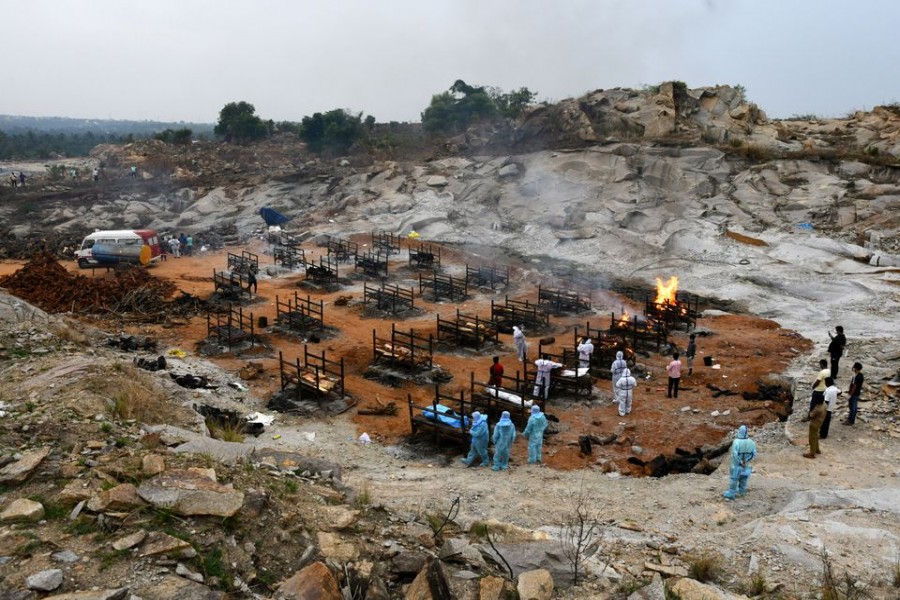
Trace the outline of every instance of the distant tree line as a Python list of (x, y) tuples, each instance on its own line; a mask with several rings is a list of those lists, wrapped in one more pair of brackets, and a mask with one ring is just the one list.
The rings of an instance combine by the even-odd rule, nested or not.
[(0, 130), (0, 159), (47, 159), (59, 156), (67, 157), (82, 156), (87, 156), (92, 148), (99, 144), (106, 143), (126, 143), (133, 140), (133, 136), (113, 135), (98, 135), (89, 131), (85, 133), (58, 133), (29, 131), (25, 133), (7, 134)]
[(430, 104), (422, 114), (422, 126), (401, 123), (377, 124), (374, 116), (342, 109), (336, 109), (303, 117), (300, 122), (262, 120), (252, 104), (244, 101), (228, 103), (220, 112), (214, 133), (227, 142), (245, 144), (260, 140), (280, 132), (289, 132), (297, 135), (313, 152), (336, 155), (346, 154), (356, 148), (393, 153), (399, 149), (421, 146), (424, 139), (422, 130), (432, 136), (456, 135), (476, 122), (510, 120), (519, 118), (527, 106), (533, 103), (537, 94), (524, 87), (507, 93), (496, 87), (471, 86), (458, 79), (448, 91), (433, 96)]

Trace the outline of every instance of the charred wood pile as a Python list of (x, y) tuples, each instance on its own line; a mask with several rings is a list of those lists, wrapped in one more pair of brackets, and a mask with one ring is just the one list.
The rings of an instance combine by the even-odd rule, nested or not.
[(327, 253), (329, 258), (337, 262), (354, 262), (358, 254), (358, 244), (349, 240), (331, 237), (326, 242)]
[(292, 270), (298, 267), (303, 267), (306, 263), (305, 250), (299, 247), (285, 246), (276, 246), (273, 251), (273, 256), (274, 264), (283, 266), (285, 268)]
[(417, 334), (412, 328), (408, 332), (397, 330), (396, 324), (392, 324), (390, 339), (378, 338), (376, 330), (373, 329), (373, 363), (385, 362), (397, 366), (412, 369), (431, 369), (433, 365), (433, 337), (430, 333), (426, 338), (423, 334)]
[(256, 254), (246, 251), (242, 251), (241, 255), (230, 253), (227, 254), (227, 267), (230, 272), (235, 273), (248, 274), (252, 272), (259, 273), (259, 258)]
[(476, 267), (471, 267), (466, 263), (466, 283), (474, 287), (487, 288), (494, 290), (508, 285), (509, 281), (509, 267), (499, 268), (494, 265), (489, 266), (483, 265)]
[(322, 398), (330, 396), (342, 397), (345, 393), (344, 384), (344, 362), (342, 357), (338, 362), (327, 358), (324, 350), (319, 354), (310, 352), (308, 346), (304, 345), (303, 360), (298, 357), (293, 362), (284, 360), (283, 353), (279, 352), (279, 363), (280, 383), (282, 391), (292, 391), (298, 399), (307, 396)]
[(428, 275), (419, 274), (419, 294), (426, 297), (435, 302), (444, 299), (456, 302), (464, 302), (468, 297), (468, 287), (464, 279), (446, 275), (442, 275), (435, 272)]
[(441, 267), (441, 250), (439, 246), (420, 243), (416, 248), (410, 247), (409, 252), (409, 266), (413, 268), (422, 269), (433, 269)]
[(439, 342), (446, 342), (461, 346), (472, 347), (478, 349), (489, 343), (499, 344), (498, 328), (496, 324), (491, 321), (481, 318), (475, 315), (462, 314), (457, 308), (455, 320), (443, 319), (437, 314), (437, 338)]
[(645, 302), (645, 314), (648, 320), (659, 325), (667, 330), (674, 330), (683, 326), (687, 332), (696, 326), (696, 320), (700, 316), (698, 296), (691, 294), (678, 292), (674, 302), (668, 301), (658, 302), (648, 293)]
[(510, 300), (507, 295), (504, 305), (491, 300), (491, 320), (497, 324), (501, 332), (507, 333), (511, 332), (513, 326), (521, 325), (533, 331), (549, 328), (549, 316), (544, 307), (525, 301)]
[(538, 305), (542, 306), (551, 314), (555, 315), (574, 314), (582, 313), (591, 311), (591, 305), (590, 298), (575, 292), (558, 289), (549, 289), (539, 286), (538, 291)]
[(338, 262), (330, 256), (326, 257), (320, 256), (318, 264), (311, 262), (305, 262), (304, 265), (306, 272), (306, 279), (321, 284), (336, 283), (338, 278)]
[(213, 282), (214, 286), (214, 291), (220, 298), (238, 301), (242, 300), (244, 296), (249, 299), (253, 297), (250, 288), (249, 273), (230, 271), (218, 271), (214, 270)]
[(401, 254), (401, 241), (399, 237), (389, 232), (382, 231), (372, 233), (371, 243), (373, 251), (388, 256)]
[(642, 349), (653, 349), (658, 352), (668, 342), (668, 330), (662, 322), (643, 319), (636, 316), (630, 318), (626, 313), (617, 318), (615, 313), (611, 313), (611, 324), (607, 333), (609, 337), (617, 338), (620, 344), (635, 350)]
[(710, 474), (718, 467), (717, 459), (727, 452), (731, 445), (731, 439), (713, 448), (696, 448), (692, 451), (676, 448), (674, 456), (666, 456), (661, 454), (649, 461), (645, 461), (635, 456), (628, 457), (628, 462), (642, 468), (645, 475), (653, 477), (662, 477), (670, 474), (687, 473)]
[(615, 360), (617, 352), (622, 351), (625, 358), (630, 364), (634, 364), (634, 352), (619, 336), (610, 334), (608, 330), (592, 327), (590, 322), (586, 322), (585, 327), (575, 325), (573, 333), (573, 348), (576, 348), (584, 337), (590, 337), (594, 348), (591, 358), (591, 368), (597, 370), (604, 369), (608, 370), (611, 364)]
[(368, 307), (395, 315), (414, 309), (414, 292), (413, 288), (405, 289), (395, 285), (382, 282), (380, 287), (371, 287), (364, 283), (364, 304)]
[(230, 350), (239, 345), (246, 345), (253, 346), (256, 342), (255, 327), (253, 313), (244, 313), (242, 307), (236, 308), (229, 306), (227, 310), (221, 312), (207, 311), (207, 339), (214, 343), (226, 347)]
[(384, 278), (388, 277), (388, 255), (379, 251), (372, 251), (356, 255), (354, 261), (355, 265), (354, 269), (357, 270), (361, 269), (366, 276), (376, 278), (382, 277)]
[(293, 299), (289, 298), (284, 303), (276, 295), (276, 324), (296, 332), (302, 333), (321, 330), (324, 326), (324, 303), (320, 299), (318, 302), (312, 301), (309, 295), (304, 299), (294, 292)]

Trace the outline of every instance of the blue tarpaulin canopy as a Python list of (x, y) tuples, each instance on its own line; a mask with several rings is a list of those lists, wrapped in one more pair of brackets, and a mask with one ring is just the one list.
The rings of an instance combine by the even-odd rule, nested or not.
[(268, 207), (264, 207), (259, 210), (259, 215), (263, 218), (267, 226), (272, 226), (279, 225), (289, 222), (290, 218), (283, 215), (273, 209)]

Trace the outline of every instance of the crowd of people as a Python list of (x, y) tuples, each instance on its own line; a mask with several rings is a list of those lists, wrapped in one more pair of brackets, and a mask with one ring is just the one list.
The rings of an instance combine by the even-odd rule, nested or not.
[[(809, 450), (802, 456), (813, 459), (820, 453), (819, 440), (827, 439), (838, 396), (843, 393), (836, 384), (840, 361), (847, 343), (842, 326), (836, 326), (834, 335), (829, 331), (830, 343), (827, 350), (831, 361), (820, 359), (818, 373), (813, 383), (808, 413), (803, 421), (809, 421)], [(488, 457), (489, 438), (494, 443), (493, 470), (507, 470), (511, 448), (518, 434), (508, 412), (504, 410), (491, 436), (486, 417), (477, 411), (473, 413), (470, 431), (471, 445), (468, 455), (461, 461), (467, 466), (489, 466), (491, 462)], [(741, 425), (736, 431), (731, 445), (729, 471), (729, 485), (723, 496), (727, 501), (744, 496), (752, 470), (751, 462), (756, 458), (757, 449), (746, 425)], [(634, 391), (638, 384), (629, 367), (623, 351), (618, 351), (610, 367), (613, 393), (620, 417), (627, 417), (632, 411)], [(547, 420), (540, 407), (535, 404), (522, 435), (528, 440), (528, 464), (539, 464), (542, 460), (543, 435), (547, 427)], [(855, 425), (863, 380), (862, 363), (854, 362), (848, 388), (848, 417), (841, 423), (850, 426)], [(553, 369), (563, 367), (545, 354), (533, 362), (537, 371), (533, 396), (548, 397)], [(666, 367), (668, 379), (666, 398), (677, 398), (683, 366), (676, 349)], [(581, 338), (576, 348), (580, 368), (589, 368), (594, 347), (589, 337)], [(521, 326), (514, 326), (513, 337), (517, 360), (526, 361), (527, 343)], [(496, 355), (489, 369), (488, 386), (502, 387), (504, 368)], [(693, 365), (697, 352), (696, 334), (690, 334), (685, 354), (687, 374), (693, 375)]]

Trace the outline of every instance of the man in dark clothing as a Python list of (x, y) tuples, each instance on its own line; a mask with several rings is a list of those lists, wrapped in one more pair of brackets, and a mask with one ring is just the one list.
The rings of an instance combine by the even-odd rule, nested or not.
[(248, 273), (247, 278), (248, 283), (247, 290), (250, 291), (251, 287), (254, 294), (257, 293), (257, 289), (258, 289), (256, 272), (254, 269), (250, 269)]
[(836, 335), (832, 335), (829, 330), (829, 336), (831, 340), (827, 350), (831, 358), (830, 372), (833, 379), (836, 379), (838, 374), (839, 362), (846, 345), (846, 340), (842, 326), (835, 326)]
[(488, 384), (489, 386), (502, 387), (502, 378), (504, 371), (504, 367), (500, 364), (498, 356), (493, 356), (493, 363), (489, 370), (490, 376)]
[(858, 406), (860, 398), (861, 389), (864, 379), (862, 372), (862, 363), (855, 362), (852, 369), (854, 374), (851, 379), (849, 391), (849, 414), (847, 419), (842, 423), (846, 425), (854, 425), (858, 410)]

